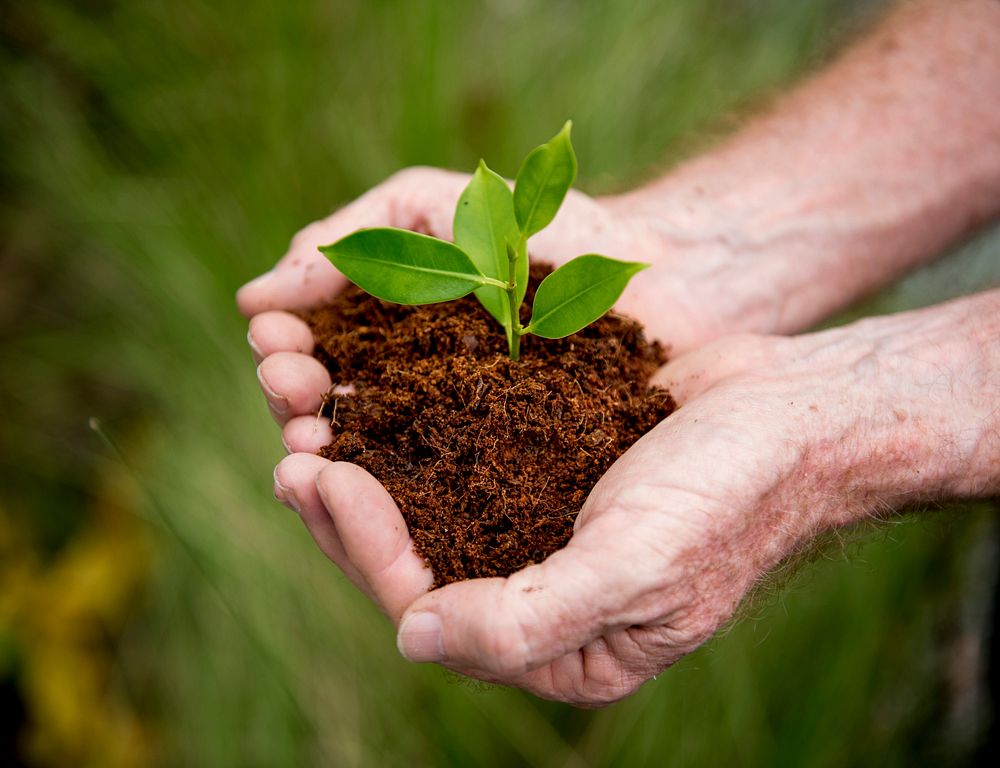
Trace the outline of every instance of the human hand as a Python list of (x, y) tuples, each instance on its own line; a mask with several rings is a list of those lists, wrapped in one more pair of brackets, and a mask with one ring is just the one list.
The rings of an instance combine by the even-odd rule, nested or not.
[(630, 448), (598, 483), (580, 512), (570, 544), (544, 561), (505, 578), (460, 582), (428, 593), (433, 577), (416, 554), (396, 505), (376, 480), (358, 467), (305, 454), (289, 455), (275, 470), (275, 495), (299, 511), (322, 550), (398, 625), (400, 650), (413, 661), (436, 661), (465, 675), (524, 688), (546, 698), (595, 707), (621, 698), (708, 639), (731, 616), (747, 592), (773, 566), (822, 531), (925, 499), (994, 493), (1000, 489), (1000, 415), (995, 407), (1000, 369), (1000, 291), (929, 310), (860, 322), (848, 327), (796, 338), (731, 336), (674, 361), (659, 373), (683, 407)]
[[(314, 345), (310, 328), (288, 310), (305, 309), (331, 300), (347, 282), (317, 249), (363, 227), (390, 226), (408, 228), (451, 239), (454, 204), (470, 177), (430, 168), (411, 168), (401, 172), (328, 218), (310, 225), (295, 236), (288, 252), (271, 271), (242, 287), (237, 296), (241, 311), (251, 317), (248, 338), (258, 364), (260, 382), (275, 418), (285, 427), (283, 439), (289, 450), (313, 452), (330, 440), (329, 429), (312, 419), (331, 383), (323, 367), (310, 356)], [(714, 268), (728, 258), (723, 246), (714, 240), (675, 247), (652, 222), (615, 198), (593, 199), (571, 190), (554, 223), (530, 241), (532, 258), (558, 265), (586, 252), (598, 252), (617, 258), (643, 261), (654, 265), (630, 284), (615, 308), (643, 322), (648, 335), (669, 345), (673, 353), (683, 351), (723, 333), (740, 313), (740, 305), (731, 295), (723, 297), (717, 280), (708, 278)]]

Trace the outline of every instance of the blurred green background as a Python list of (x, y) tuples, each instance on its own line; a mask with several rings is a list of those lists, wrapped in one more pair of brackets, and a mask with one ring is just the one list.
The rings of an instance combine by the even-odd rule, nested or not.
[[(878, 2), (742, 0), (630, 2), (317, 2), (41, 0), (4, 4), (0, 14), (0, 652), (0, 765), (60, 766), (540, 765), (900, 765), (973, 762), (993, 723), (984, 680), (991, 597), (996, 581), (996, 525), (990, 505), (938, 511), (872, 531), (806, 568), (783, 590), (753, 603), (740, 623), (622, 704), (588, 713), (469, 683), (399, 659), (392, 630), (320, 555), (296, 519), (271, 499), (271, 469), (283, 450), (259, 394), (233, 295), (239, 284), (272, 265), (296, 230), (410, 163), (470, 169), (481, 155), (510, 176), (521, 156), (572, 116), (584, 189), (595, 194), (629, 187), (730, 129), (734, 114), (763, 101), (822, 60), (880, 9)], [(894, 309), (1000, 282), (995, 231), (859, 309), (858, 313)], [(125, 468), (87, 426), (97, 416), (128, 457)]]

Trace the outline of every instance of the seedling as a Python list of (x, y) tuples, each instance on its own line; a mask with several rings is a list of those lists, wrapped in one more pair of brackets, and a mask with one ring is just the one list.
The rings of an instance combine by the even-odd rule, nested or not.
[(537, 288), (528, 325), (520, 324), (520, 311), (528, 281), (527, 240), (551, 223), (576, 177), (577, 163), (570, 139), (570, 121), (553, 139), (530, 152), (518, 172), (513, 189), (482, 161), (459, 199), (454, 218), (455, 243), (397, 228), (376, 228), (360, 230), (320, 249), (349, 280), (379, 299), (409, 306), (454, 300), (473, 292), (488, 312), (504, 327), (512, 360), (519, 359), (520, 337), (529, 333), (552, 340), (573, 334), (604, 315), (619, 297), (633, 275), (650, 265), (616, 260), (596, 254), (580, 255), (549, 274)]

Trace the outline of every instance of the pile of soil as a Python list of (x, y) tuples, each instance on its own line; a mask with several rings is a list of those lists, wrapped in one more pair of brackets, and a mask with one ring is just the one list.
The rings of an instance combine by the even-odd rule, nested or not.
[[(505, 576), (541, 560), (567, 543), (578, 511), (596, 481), (628, 447), (676, 408), (668, 392), (648, 386), (649, 377), (666, 359), (659, 344), (646, 342), (639, 323), (611, 313), (577, 334), (558, 341), (524, 336), (520, 362), (509, 360), (503, 331), (473, 297), (437, 305), (409, 307), (385, 303), (351, 286), (332, 303), (305, 316), (317, 340), (316, 356), (329, 369), (335, 390), (353, 385), (352, 395), (328, 393), (322, 414), (333, 421), (334, 440), (318, 453), (328, 459), (357, 463), (381, 481), (400, 507), (418, 551), (435, 574), (435, 586), (477, 577)], [(528, 301), (548, 268), (533, 267)]]

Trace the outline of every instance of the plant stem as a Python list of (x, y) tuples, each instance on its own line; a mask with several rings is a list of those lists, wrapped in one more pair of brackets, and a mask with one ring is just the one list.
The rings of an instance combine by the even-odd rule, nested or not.
[(519, 315), (519, 303), (517, 299), (518, 288), (516, 274), (516, 266), (517, 260), (515, 250), (507, 243), (507, 250), (509, 270), (508, 275), (509, 279), (506, 289), (508, 300), (508, 319), (510, 324), (509, 347), (509, 355), (511, 359), (517, 361), (519, 357), (521, 330)]
[(507, 282), (484, 276), (478, 278), (483, 286), (491, 286), (500, 288), (506, 290), (508, 284)]

